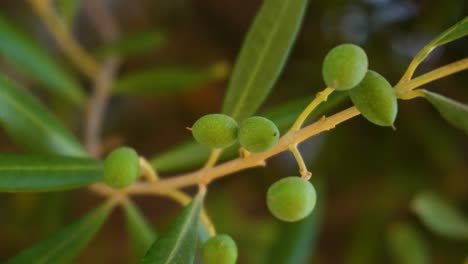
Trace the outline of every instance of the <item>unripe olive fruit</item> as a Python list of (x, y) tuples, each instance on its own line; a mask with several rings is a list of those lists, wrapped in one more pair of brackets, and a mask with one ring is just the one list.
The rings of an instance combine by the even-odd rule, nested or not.
[(127, 187), (136, 181), (140, 173), (139, 157), (136, 151), (131, 148), (127, 147), (119, 147), (111, 152), (106, 158), (104, 162), (104, 181), (110, 186), (118, 189)]
[(237, 247), (233, 239), (229, 235), (221, 234), (210, 238), (210, 239), (205, 242), (202, 248), (202, 258), (203, 264), (235, 264), (237, 259)]
[(279, 138), (280, 134), (278, 128), (273, 122), (266, 118), (258, 116), (254, 116), (246, 119), (241, 123), (239, 130), (239, 142), (241, 146), (250, 152), (257, 153), (263, 152), (268, 150), (272, 148), (277, 142)]
[(390, 83), (382, 76), (376, 72), (369, 70), (366, 74), (364, 78), (356, 87), (348, 92), (353, 103), (365, 118), (376, 125), (383, 126), (392, 126), (395, 120), (398, 111), (397, 98)]
[(223, 148), (227, 147), (231, 145), (235, 142), (237, 138), (238, 128), (237, 122), (232, 118), (226, 115), (222, 114), (209, 114), (202, 117), (195, 122), (191, 129), (194, 137), (196, 141), (202, 145), (212, 148)]
[(368, 68), (368, 61), (367, 56), (364, 50), (358, 46), (353, 44), (343, 44), (338, 46), (337, 46), (328, 52), (323, 62), (322, 73), (326, 85), (337, 90), (347, 90), (352, 88), (358, 84), (364, 77)]
[(308, 181), (302, 178), (294, 176), (290, 176), (282, 179), (270, 186), (267, 193), (267, 205), (271, 213), (277, 218), (284, 221), (291, 222), (298, 221), (304, 218), (310, 214), (314, 208), (316, 203), (316, 191), (312, 184)]

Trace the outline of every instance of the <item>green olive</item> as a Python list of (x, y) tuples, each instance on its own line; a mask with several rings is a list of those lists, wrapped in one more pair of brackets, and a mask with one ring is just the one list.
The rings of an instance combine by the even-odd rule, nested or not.
[(134, 149), (127, 147), (119, 147), (111, 152), (106, 158), (104, 162), (104, 181), (110, 186), (118, 189), (127, 187), (136, 181), (140, 173), (139, 157), (137, 153)]
[(254, 116), (246, 119), (241, 124), (239, 130), (239, 142), (242, 147), (249, 151), (254, 153), (258, 153), (266, 151), (272, 148), (277, 142), (279, 138), (280, 134), (278, 129), (276, 125), (271, 121), (263, 117), (258, 116)]
[(364, 77), (368, 68), (368, 61), (367, 56), (364, 50), (358, 46), (353, 44), (342, 44), (329, 51), (324, 60), (322, 70), (324, 80), (327, 86), (339, 90), (347, 90), (352, 88), (358, 84)]
[(205, 242), (202, 248), (202, 258), (203, 264), (235, 264), (238, 255), (236, 243), (234, 241), (229, 235), (221, 234), (215, 236), (211, 238)]
[(202, 117), (195, 122), (191, 129), (194, 137), (196, 141), (202, 145), (212, 148), (224, 148), (229, 146), (233, 144), (237, 140), (238, 126), (236, 121), (232, 118), (226, 115), (220, 114), (209, 114)]
[(304, 218), (310, 214), (314, 208), (316, 203), (316, 191), (312, 184), (308, 181), (302, 178), (295, 176), (291, 176), (282, 179), (276, 182), (268, 189), (267, 196), (267, 205), (271, 213), (277, 218), (284, 221), (291, 222), (298, 221)]
[(383, 126), (392, 126), (396, 118), (398, 110), (397, 98), (390, 83), (382, 76), (376, 72), (369, 70), (363, 80), (356, 87), (348, 92), (353, 103), (365, 118), (376, 125)]

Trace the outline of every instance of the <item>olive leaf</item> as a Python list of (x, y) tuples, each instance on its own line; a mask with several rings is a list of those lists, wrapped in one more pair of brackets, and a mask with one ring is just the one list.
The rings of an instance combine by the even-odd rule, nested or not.
[(90, 159), (59, 156), (43, 156), (21, 155), (0, 155), (0, 192), (37, 192), (63, 190), (76, 188), (94, 183), (101, 180), (103, 176), (103, 171), (102, 164), (98, 161)]
[(416, 55), (411, 63), (415, 65), (414, 69), (430, 54), (432, 50), (439, 46), (443, 45), (456, 40), (465, 36), (468, 35), (468, 16), (457, 23), (445, 31), (440, 34), (421, 49)]
[(5, 264), (23, 264), (27, 263), (42, 264), (53, 264), (60, 263), (62, 264), (71, 263), (94, 236), (108, 217), (114, 204), (113, 202), (107, 202), (79, 219), (79, 220), (69, 225), (42, 241), (23, 251), (6, 262)]
[(240, 121), (250, 116), (256, 112), (270, 92), (282, 70), (294, 42), (306, 8), (307, 0), (293, 0), (289, 1), (279, 0), (264, 1), (246, 37), (232, 73), (224, 100), (222, 112)]
[(425, 192), (418, 194), (412, 202), (412, 209), (426, 226), (432, 231), (437, 234), (447, 238), (468, 239), (468, 221), (464, 215), (456, 208), (437, 194), (432, 192)]
[(389, 247), (394, 263), (407, 264), (421, 264), (430, 263), (430, 251), (427, 243), (421, 233), (412, 224), (408, 223), (397, 223), (389, 229), (388, 234), (388, 243)]
[(148, 69), (142, 71), (132, 72), (124, 75), (116, 81), (114, 88), (114, 92), (119, 93), (144, 94), (168, 94), (186, 91), (191, 88), (194, 88), (202, 84), (222, 78), (227, 74), (227, 66), (222, 63), (207, 67), (163, 67)]
[(203, 202), (203, 196), (200, 192), (188, 206), (187, 205), (179, 216), (170, 226), (167, 231), (160, 236), (152, 245), (143, 258), (139, 263), (142, 264), (158, 264), (162, 263), (167, 264), (180, 264), (193, 263), (197, 244), (199, 220)]
[(28, 36), (4, 16), (0, 14), (0, 54), (4, 56), (20, 68), (36, 80), (44, 84), (44, 87), (77, 105), (83, 104), (84, 98), (84, 94), (76, 80), (65, 71), (63, 66), (53, 59), (51, 55), (38, 45), (35, 40)]
[(466, 105), (436, 93), (430, 92), (426, 90), (422, 90), (425, 98), (437, 109), (444, 119), (452, 125), (458, 128), (463, 130), (468, 135), (468, 105)]
[(86, 152), (70, 132), (66, 130), (52, 114), (35, 98), (16, 84), (0, 74), (0, 122), (3, 126), (11, 138), (18, 144), (35, 153), (53, 154), (57, 154), (69, 156), (88, 156)]
[(307, 263), (308, 258), (313, 255), (314, 249), (319, 236), (321, 222), (323, 217), (323, 207), (325, 200), (323, 188), (324, 184), (319, 182), (317, 186), (318, 196), (317, 204), (311, 214), (302, 220), (295, 222), (282, 222), (279, 226), (279, 235), (275, 238), (275, 242), (268, 254), (265, 264), (300, 263)]
[(156, 234), (151, 226), (147, 221), (142, 213), (130, 200), (126, 200), (123, 204), (127, 228), (129, 233), (135, 255), (139, 259), (144, 256), (145, 253), (156, 239)]
[[(207, 160), (210, 153), (210, 149), (199, 144), (193, 140), (188, 140), (152, 158), (151, 161), (152, 166), (159, 172), (165, 172), (177, 170), (188, 169), (201, 165)], [(311, 97), (294, 100), (282, 105), (274, 107), (260, 114), (275, 123), (282, 134), (291, 127), (297, 117), (307, 105), (313, 97)], [(329, 96), (326, 104), (321, 104), (309, 115), (308, 120), (316, 119), (348, 98), (346, 93), (335, 93)], [(220, 160), (226, 160), (234, 157), (238, 154), (239, 144), (234, 144), (223, 151)]]
[(134, 33), (130, 33), (124, 36), (97, 49), (95, 53), (99, 56), (103, 57), (112, 54), (123, 56), (132, 56), (147, 52), (156, 49), (160, 48), (166, 41), (167, 37), (165, 33), (161, 31), (153, 30), (143, 31)]

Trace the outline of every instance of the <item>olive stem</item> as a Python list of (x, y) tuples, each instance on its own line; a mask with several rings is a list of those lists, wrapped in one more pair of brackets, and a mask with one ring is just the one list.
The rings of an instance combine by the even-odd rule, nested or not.
[(415, 88), (436, 80), (456, 73), (464, 70), (468, 69), (468, 58), (465, 58), (449, 64), (426, 73), (415, 78), (410, 81), (402, 83), (396, 85), (394, 89), (397, 96), (399, 96), (404, 93), (412, 90)]
[(302, 126), (305, 121), (312, 111), (321, 103), (327, 101), (328, 97), (334, 90), (333, 88), (328, 87), (323, 90), (322, 91), (317, 93), (316, 96), (303, 111), (298, 117), (295, 122), (291, 128), (291, 130), (299, 130)]
[(398, 83), (398, 85), (410, 81), (413, 76), (416, 69), (419, 65), (429, 54), (435, 47), (431, 47), (425, 46), (424, 48), (420, 50), (409, 64), (407, 69)]
[(423, 90), (417, 89), (419, 90), (413, 90), (403, 93), (399, 94), (398, 97), (400, 99), (405, 100), (409, 100), (414, 99), (420, 97), (424, 97), (424, 93)]
[(82, 48), (71, 34), (66, 25), (56, 13), (53, 9), (52, 2), (51, 0), (28, 0), (34, 10), (55, 38), (60, 48), (65, 54), (76, 66), (82, 73), (90, 79), (93, 80), (97, 78), (99, 73), (99, 63)]
[(298, 148), (298, 146), (297, 144), (293, 144), (289, 146), (290, 153), (291, 152), (296, 160), (297, 163), (299, 168), (299, 171), (303, 179), (309, 180), (312, 176), (312, 173), (308, 170), (303, 158)]
[(145, 158), (140, 156), (139, 163), (140, 161), (140, 165), (141, 175), (147, 179), (148, 181), (148, 182), (152, 183), (156, 182), (159, 178), (156, 172), (153, 168)]
[(209, 157), (207, 161), (203, 167), (202, 170), (205, 169), (210, 168), (214, 166), (218, 160), (223, 150), (224, 149), (218, 148), (214, 149), (212, 149), (212, 150)]

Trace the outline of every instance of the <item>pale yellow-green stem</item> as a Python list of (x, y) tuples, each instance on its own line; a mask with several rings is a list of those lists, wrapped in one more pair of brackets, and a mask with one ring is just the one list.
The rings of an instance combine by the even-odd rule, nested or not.
[(334, 90), (333, 88), (328, 87), (326, 88), (320, 92), (318, 92), (316, 96), (297, 118), (295, 122), (291, 128), (291, 130), (299, 130), (302, 126), (305, 121), (312, 111), (321, 103), (327, 101), (328, 97)]
[(289, 148), (290, 151), (293, 155), (296, 160), (297, 163), (299, 168), (299, 173), (300, 173), (302, 178), (308, 180), (311, 178), (312, 174), (308, 169), (300, 152), (298, 149), (297, 144), (292, 144), (294, 145), (290, 145)]
[(30, 3), (33, 9), (45, 24), (56, 40), (62, 50), (84, 75), (93, 80), (97, 78), (99, 71), (99, 63), (82, 48), (70, 33), (70, 32), (67, 26), (56, 13), (50, 0), (28, 0)]

